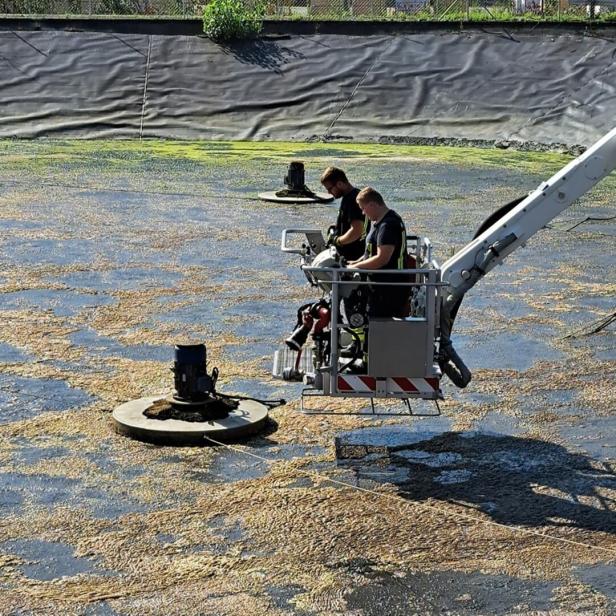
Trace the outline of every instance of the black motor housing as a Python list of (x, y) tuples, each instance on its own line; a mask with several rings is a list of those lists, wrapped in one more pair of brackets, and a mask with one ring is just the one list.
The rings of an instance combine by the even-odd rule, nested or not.
[(287, 173), (284, 179), (285, 184), (290, 191), (301, 192), (305, 191), (305, 176), (304, 163), (297, 161), (292, 161), (289, 165)]
[(206, 372), (207, 351), (204, 344), (189, 344), (187, 345), (176, 345), (174, 350), (175, 358), (173, 367), (175, 392), (173, 398), (182, 402), (198, 402), (206, 400), (214, 390), (215, 381)]

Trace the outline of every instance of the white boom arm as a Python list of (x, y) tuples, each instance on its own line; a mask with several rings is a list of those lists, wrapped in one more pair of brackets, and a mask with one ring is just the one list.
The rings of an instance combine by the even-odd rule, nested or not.
[(465, 294), (480, 279), (517, 248), (522, 245), (538, 231), (616, 168), (616, 128), (614, 128), (579, 157), (568, 164), (500, 218), (492, 225), (441, 266), (441, 280), (448, 285), (444, 295), (440, 315), (440, 363), (445, 373), (460, 387), (465, 387), (471, 379), (471, 373), (454, 350), (450, 336), (453, 323), (460, 302)]
[[(465, 292), (482, 276), (492, 269), (517, 248), (521, 246), (538, 231), (616, 168), (616, 128), (614, 128), (580, 156), (568, 164), (547, 181), (543, 183), (525, 199), (442, 265), (442, 281), (449, 284), (449, 292), (461, 299)], [(473, 271), (479, 267), (481, 272)]]

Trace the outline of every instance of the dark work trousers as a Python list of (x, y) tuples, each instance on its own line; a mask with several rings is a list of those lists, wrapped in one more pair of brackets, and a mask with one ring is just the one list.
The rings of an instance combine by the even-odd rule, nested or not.
[(368, 304), (368, 314), (369, 318), (380, 318), (403, 317), (407, 311), (410, 288), (402, 286), (374, 286), (371, 293)]

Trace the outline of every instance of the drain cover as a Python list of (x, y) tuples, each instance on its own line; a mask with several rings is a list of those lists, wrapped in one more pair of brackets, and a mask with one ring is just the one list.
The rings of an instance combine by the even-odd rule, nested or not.
[[(286, 194), (286, 191), (281, 191), (273, 192), (267, 192), (259, 193), (259, 198), (264, 201), (280, 203), (300, 204), (317, 203), (328, 203), (332, 201), (333, 197), (326, 193), (308, 193), (304, 195), (299, 194), (290, 196)], [(278, 196), (280, 192), (285, 196)]]

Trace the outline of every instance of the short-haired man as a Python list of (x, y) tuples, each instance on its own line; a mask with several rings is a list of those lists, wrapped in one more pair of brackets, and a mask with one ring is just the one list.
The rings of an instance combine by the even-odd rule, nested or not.
[(356, 200), (359, 189), (354, 187), (349, 181), (344, 171), (336, 167), (329, 166), (323, 173), (320, 179), (321, 183), (327, 192), (337, 199), (342, 197), (334, 230), (333, 242), (337, 249), (339, 254), (347, 260), (357, 260), (364, 254), (366, 233), (368, 224), (366, 219), (359, 207)]
[[(362, 258), (349, 263), (349, 267), (364, 270), (395, 269), (404, 269), (404, 256), (406, 252), (406, 231), (404, 223), (401, 218), (395, 211), (388, 208), (379, 192), (369, 186), (358, 192), (357, 202), (361, 210), (371, 222), (371, 228), (366, 241), (366, 250)], [(368, 312), (369, 317), (404, 317), (410, 290), (407, 286), (388, 286), (374, 285), (369, 299)], [(375, 282), (404, 282), (403, 277), (395, 274), (370, 275), (371, 280)]]

